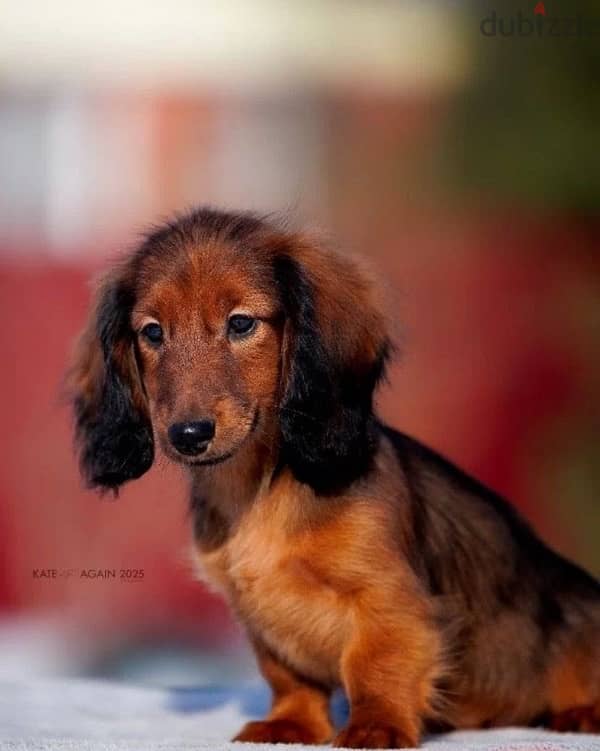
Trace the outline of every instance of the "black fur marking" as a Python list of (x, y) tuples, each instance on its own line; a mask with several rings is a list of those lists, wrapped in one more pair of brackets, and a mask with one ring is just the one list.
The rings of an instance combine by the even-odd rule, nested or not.
[(230, 531), (229, 524), (223, 514), (216, 508), (208, 505), (208, 504), (202, 495), (197, 489), (193, 488), (190, 500), (190, 510), (193, 520), (193, 525), (194, 537), (196, 541), (205, 552), (216, 549), (222, 545), (227, 538)]
[[(465, 473), (445, 458), (413, 439), (382, 424), (380, 428), (393, 445), (409, 486), (414, 533), (423, 565), (415, 570), (432, 594), (449, 596), (463, 600), (461, 611), (478, 613), (478, 617), (495, 617), (501, 609), (528, 613), (546, 637), (566, 625), (564, 602), (567, 595), (575, 595), (581, 603), (596, 601), (600, 593), (600, 585), (592, 576), (545, 545), (511, 504), (496, 493)], [(482, 524), (487, 533), (482, 535)]]
[(154, 444), (151, 425), (147, 416), (135, 408), (130, 384), (120, 372), (114, 358), (114, 348), (117, 343), (129, 339), (129, 346), (133, 348), (132, 334), (129, 330), (129, 315), (133, 301), (132, 292), (117, 284), (107, 289), (99, 305), (96, 330), (102, 348), (104, 363), (104, 373), (97, 393), (91, 401), (81, 396), (75, 398), (76, 437), (81, 449), (80, 459), (82, 472), (89, 487), (98, 487), (115, 491), (125, 482), (142, 476), (152, 465), (154, 454)]
[(293, 259), (284, 256), (275, 261), (275, 275), (284, 312), (293, 329), (293, 350), (290, 354), (291, 366), (280, 408), (280, 424), (282, 440), (281, 461), (289, 466), (297, 479), (308, 484), (321, 493), (331, 493), (347, 485), (368, 471), (378, 442), (378, 435), (372, 409), (372, 393), (382, 373), (387, 352), (384, 348), (377, 361), (367, 373), (359, 376), (353, 373), (349, 364), (335, 361), (322, 340), (316, 315), (312, 285), (298, 264)]

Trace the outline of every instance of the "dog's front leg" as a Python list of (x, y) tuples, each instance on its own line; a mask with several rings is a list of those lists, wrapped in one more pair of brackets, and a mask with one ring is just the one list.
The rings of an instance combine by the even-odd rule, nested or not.
[(233, 740), (257, 743), (292, 743), (321, 744), (330, 740), (334, 731), (329, 716), (329, 703), (330, 691), (301, 677), (279, 661), (276, 657), (260, 644), (254, 644), (260, 670), (272, 689), (272, 708), (266, 720), (248, 722)]
[(379, 622), (363, 623), (359, 621), (342, 657), (341, 670), (342, 680), (350, 705), (350, 717), (348, 725), (334, 738), (334, 745), (349, 748), (393, 748), (416, 747), (419, 742), (423, 718), (430, 707), (438, 650), (438, 636), (424, 621), (398, 613), (394, 618), (385, 613)]

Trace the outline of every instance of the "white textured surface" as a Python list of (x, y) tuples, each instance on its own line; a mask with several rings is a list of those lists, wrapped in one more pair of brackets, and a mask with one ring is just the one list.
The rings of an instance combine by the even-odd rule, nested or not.
[[(263, 687), (241, 687), (237, 690), (209, 689), (166, 690), (134, 687), (93, 681), (55, 680), (3, 681), (0, 685), (0, 749), (14, 751), (55, 749), (61, 751), (178, 751), (182, 749), (241, 750), (241, 744), (232, 744), (227, 741), (246, 720), (262, 713), (267, 697)], [(457, 751), (462, 748), (477, 751), (504, 751), (524, 749), (531, 751), (600, 750), (600, 736), (557, 734), (536, 730), (507, 729), (499, 731), (464, 732), (432, 737), (425, 742), (425, 747), (437, 751)], [(302, 746), (286, 746), (291, 751)]]

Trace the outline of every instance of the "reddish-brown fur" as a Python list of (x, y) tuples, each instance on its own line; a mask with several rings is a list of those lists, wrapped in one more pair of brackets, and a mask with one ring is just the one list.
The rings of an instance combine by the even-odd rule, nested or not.
[[(332, 739), (337, 746), (377, 748), (417, 745), (423, 730), (435, 727), (473, 727), (542, 721), (558, 729), (600, 731), (600, 591), (593, 579), (546, 548), (500, 498), (421, 445), (381, 425), (372, 414), (370, 397), (383, 370), (388, 344), (385, 320), (370, 279), (356, 264), (304, 238), (248, 216), (201, 210), (152, 234), (139, 251), (105, 281), (71, 375), (84, 472), (90, 484), (114, 489), (148, 469), (155, 439), (169, 458), (186, 465), (191, 477), (197, 559), (203, 577), (222, 592), (249, 633), (262, 673), (273, 689), (273, 707), (266, 720), (249, 723), (236, 738), (243, 741), (324, 743)], [(182, 457), (168, 442), (170, 424), (209, 416), (216, 421), (216, 434), (201, 457)], [(348, 726), (335, 736), (328, 714), (329, 692), (341, 684), (352, 707)], [(224, 331), (231, 313), (240, 309), (260, 321), (250, 337), (233, 342)], [(151, 346), (139, 333), (148, 321), (159, 322), (166, 336), (159, 347)]]

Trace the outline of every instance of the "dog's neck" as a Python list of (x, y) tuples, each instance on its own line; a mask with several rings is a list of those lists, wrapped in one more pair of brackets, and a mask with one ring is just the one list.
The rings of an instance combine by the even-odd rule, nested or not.
[(268, 491), (277, 466), (278, 456), (278, 440), (275, 425), (266, 426), (262, 425), (231, 458), (217, 465), (191, 467), (191, 502), (197, 538), (208, 537), (212, 545), (216, 532), (219, 536), (235, 527), (243, 515), (258, 498)]

